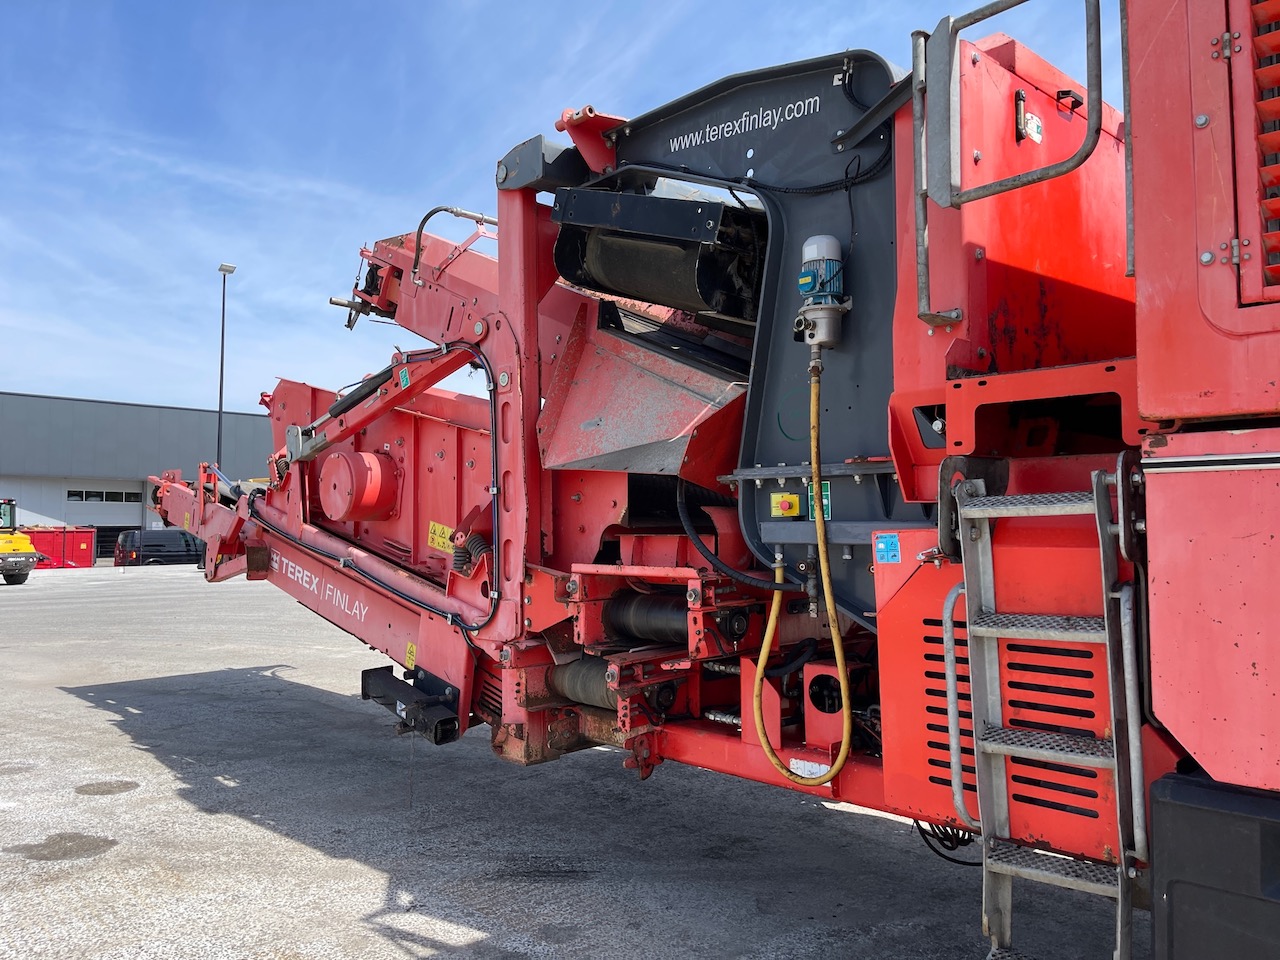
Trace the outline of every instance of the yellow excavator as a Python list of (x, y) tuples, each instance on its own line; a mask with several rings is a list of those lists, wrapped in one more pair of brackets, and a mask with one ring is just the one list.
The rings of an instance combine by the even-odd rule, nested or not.
[(42, 555), (36, 551), (29, 537), (16, 531), (17, 503), (12, 499), (0, 499), (0, 576), (6, 584), (15, 585), (24, 583)]

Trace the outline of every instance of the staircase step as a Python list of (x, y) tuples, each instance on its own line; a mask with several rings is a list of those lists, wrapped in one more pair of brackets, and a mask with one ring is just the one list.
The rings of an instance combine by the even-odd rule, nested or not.
[(1043, 493), (1006, 496), (984, 496), (971, 499), (960, 505), (960, 515), (965, 518), (1040, 517), (1074, 515), (1092, 515), (1095, 511), (1095, 502), (1092, 492), (1075, 492)]
[(987, 725), (983, 734), (978, 740), (978, 747), (983, 753), (1004, 755), (1094, 768), (1115, 769), (1114, 743), (1109, 739), (1098, 739), (1054, 732)]
[(991, 839), (986, 847), (984, 863), (987, 869), (993, 872), (1118, 899), (1119, 891), (1117, 867), (1065, 857), (1046, 854), (1005, 841)]
[(1094, 617), (1001, 613), (992, 614), (981, 613), (973, 616), (968, 620), (968, 635), (1036, 640), (1105, 643), (1107, 638), (1105, 618)]

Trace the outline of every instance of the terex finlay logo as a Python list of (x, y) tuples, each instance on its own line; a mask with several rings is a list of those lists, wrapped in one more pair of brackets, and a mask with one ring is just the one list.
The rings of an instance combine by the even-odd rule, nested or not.
[(337, 586), (280, 554), (275, 549), (271, 550), (270, 565), (271, 570), (300, 585), (304, 590), (309, 591), (317, 597), (317, 607), (320, 602), (331, 603), (349, 617), (353, 617), (363, 622), (368, 612), (368, 606)]

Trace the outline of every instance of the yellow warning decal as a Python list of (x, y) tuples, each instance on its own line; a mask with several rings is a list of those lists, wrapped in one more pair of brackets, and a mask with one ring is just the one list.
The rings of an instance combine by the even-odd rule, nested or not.
[(183, 530), (190, 530), (191, 515), (190, 512), (185, 512), (184, 517)]
[(446, 525), (435, 522), (431, 522), (429, 526), (428, 543), (431, 548), (451, 553), (453, 548), (452, 538), (454, 530)]
[(411, 671), (414, 668), (416, 660), (416, 645), (410, 641), (407, 646), (405, 657), (404, 666)]

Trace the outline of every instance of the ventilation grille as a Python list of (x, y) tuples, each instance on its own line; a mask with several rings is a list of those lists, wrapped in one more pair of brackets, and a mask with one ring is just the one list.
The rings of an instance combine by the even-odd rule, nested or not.
[[(951, 789), (949, 733), (947, 723), (945, 663), (941, 633), (942, 620), (930, 618), (923, 621), (925, 650), (923, 676), (926, 695), (926, 761), (930, 769), (927, 779), (932, 783)], [(956, 620), (956, 653), (961, 741), (962, 782), (966, 793), (977, 793), (974, 760), (973, 725), (969, 684), (969, 666), (966, 621)]]
[(1263, 231), (1262, 241), (1266, 255), (1263, 283), (1268, 286), (1280, 285), (1280, 0), (1261, 0), (1251, 6), (1254, 26), (1254, 74), (1257, 112)]
[(475, 702), (476, 711), (487, 723), (500, 723), (502, 714), (502, 691), (500, 679), (483, 670), (478, 670), (476, 676), (479, 686)]
[[(1071, 646), (1059, 643), (1001, 642), (1004, 724), (1012, 728), (1097, 737), (1106, 729), (1107, 702), (1105, 649), (1098, 645)], [(1007, 757), (1008, 787), (1011, 809), (1021, 806), (1034, 821), (1036, 807), (1093, 821), (1107, 816), (1112, 800), (1099, 781), (1112, 775), (1106, 771), (1046, 761)], [(927, 619), (923, 621), (926, 752), (929, 782), (950, 790), (950, 754), (947, 723), (945, 671), (940, 619)], [(962, 782), (966, 792), (976, 793), (973, 732), (966, 622), (956, 621), (957, 669), (961, 739)]]
[[(1011, 728), (1097, 737), (1106, 729), (1107, 698), (1105, 652), (1103, 647), (1013, 641), (1003, 644), (1004, 655), (1002, 665), (1004, 724)], [(1037, 760), (1009, 757), (1008, 766), (1011, 808), (1019, 803), (1090, 819), (1100, 818), (1099, 778), (1111, 774), (1091, 768)]]

